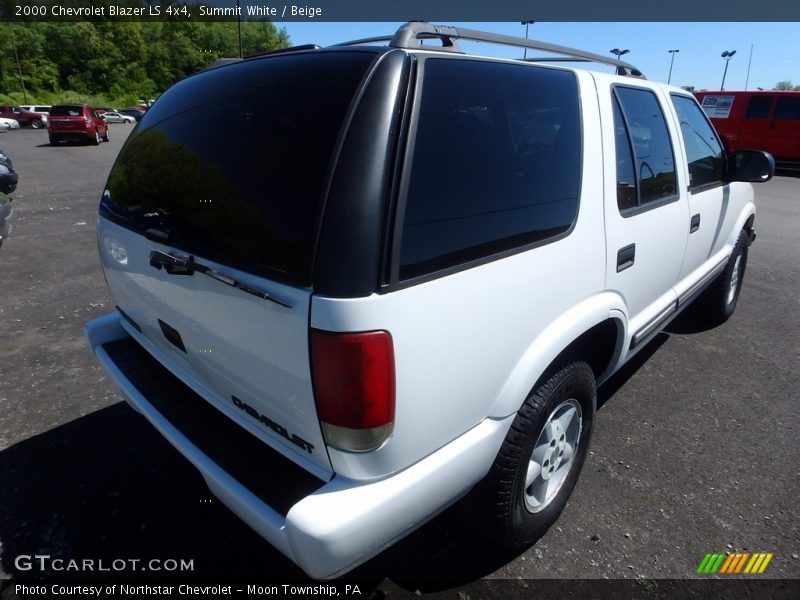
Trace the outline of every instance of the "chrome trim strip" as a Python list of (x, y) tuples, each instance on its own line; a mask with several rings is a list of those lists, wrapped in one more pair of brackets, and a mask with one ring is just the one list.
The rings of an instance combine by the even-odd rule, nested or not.
[(642, 327), (634, 334), (630, 345), (630, 349), (634, 348), (646, 337), (656, 330), (659, 324), (661, 323), (674, 313), (677, 309), (678, 304), (677, 300), (672, 302), (664, 309), (655, 316)]
[(725, 257), (704, 276), (682, 294), (678, 298), (678, 306), (681, 307), (686, 304), (689, 300), (693, 299), (695, 295), (703, 290), (725, 267), (729, 258)]

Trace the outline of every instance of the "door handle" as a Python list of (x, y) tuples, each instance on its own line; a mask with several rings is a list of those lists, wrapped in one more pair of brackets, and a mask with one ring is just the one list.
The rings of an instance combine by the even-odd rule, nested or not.
[(700, 227), (701, 216), (699, 213), (691, 216), (690, 229), (690, 234), (696, 232)]
[(635, 257), (635, 244), (631, 244), (618, 250), (617, 259), (617, 272), (620, 272), (634, 265)]

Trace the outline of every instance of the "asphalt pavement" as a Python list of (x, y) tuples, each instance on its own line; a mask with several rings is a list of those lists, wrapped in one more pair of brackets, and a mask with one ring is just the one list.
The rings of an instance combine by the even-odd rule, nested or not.
[[(352, 577), (371, 581), (372, 595), (458, 591), (459, 596), (479, 597), (488, 580), (531, 579), (692, 578), (706, 552), (773, 552), (765, 577), (800, 579), (800, 446), (798, 410), (800, 367), (800, 177), (784, 174), (756, 187), (758, 237), (750, 252), (744, 285), (735, 315), (726, 324), (712, 329), (683, 316), (651, 344), (638, 359), (600, 389), (600, 408), (590, 454), (573, 497), (556, 525), (526, 553), (508, 554), (489, 547), (469, 529), (469, 514), (456, 506), (353, 572)], [(107, 173), (132, 126), (112, 123), (110, 144), (49, 147), (45, 131), (23, 130), (0, 134), (0, 146), (12, 159), (21, 179), (14, 197), (14, 230), (0, 251), (0, 578), (83, 577), (80, 573), (28, 570), (18, 557), (37, 554), (63, 558), (191, 560), (193, 569), (185, 573), (127, 570), (119, 576), (144, 581), (154, 577), (199, 578), (231, 577), (303, 580), (301, 572), (214, 499), (195, 470), (126, 404), (89, 352), (82, 333), (85, 322), (115, 309), (98, 262), (95, 233), (97, 208)]]

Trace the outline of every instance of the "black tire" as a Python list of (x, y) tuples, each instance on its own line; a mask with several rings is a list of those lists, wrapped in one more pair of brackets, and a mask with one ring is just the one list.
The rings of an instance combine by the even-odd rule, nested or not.
[(749, 237), (747, 232), (743, 230), (739, 236), (728, 261), (723, 271), (711, 285), (706, 292), (703, 297), (705, 316), (715, 324), (722, 324), (731, 317), (735, 310), (743, 282), (747, 261), (749, 242)]
[(52, 137), (53, 136), (49, 137), (49, 142), (51, 146), (57, 146), (58, 144), (58, 140), (54, 138)]
[(94, 136), (91, 140), (91, 144), (96, 146), (100, 144), (101, 140), (101, 137), (99, 132), (96, 128), (95, 131)]
[[(485, 516), (486, 533), (493, 541), (514, 549), (520, 549), (528, 546), (540, 538), (556, 520), (563, 509), (577, 481), (588, 451), (596, 403), (596, 387), (592, 369), (585, 362), (573, 362), (558, 370), (530, 394), (518, 412), (490, 471), (476, 489), (475, 498)], [(541, 470), (529, 487), (525, 483), (535, 448), (540, 457), (547, 457), (534, 467)], [(577, 450), (573, 450), (570, 463), (562, 462), (566, 449), (563, 445), (565, 434), (572, 435), (577, 442)], [(557, 434), (550, 443), (543, 442), (541, 436), (548, 437), (544, 429), (549, 422)], [(574, 411), (566, 429), (561, 428), (562, 421), (554, 418), (558, 415), (567, 420), (570, 410)], [(542, 490), (546, 490), (541, 496), (538, 504), (536, 489)], [(580, 429), (570, 431), (577, 419)], [(551, 483), (556, 485), (554, 491), (547, 488)]]
[(31, 122), (31, 127), (35, 129), (41, 129), (44, 125), (43, 121), (39, 119), (33, 119)]
[(110, 135), (109, 130), (107, 125), (105, 136), (104, 134), (103, 138), (102, 138), (104, 142), (109, 142), (110, 140)]

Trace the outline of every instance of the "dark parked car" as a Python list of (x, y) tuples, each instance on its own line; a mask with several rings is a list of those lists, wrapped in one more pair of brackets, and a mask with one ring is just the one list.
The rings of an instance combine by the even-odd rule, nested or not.
[(140, 121), (146, 112), (137, 108), (127, 108), (116, 111), (123, 115), (129, 116), (134, 118), (136, 122)]
[(10, 159), (0, 148), (0, 193), (5, 194), (10, 194), (17, 188), (18, 176), (14, 170)]
[(109, 141), (108, 125), (89, 105), (83, 104), (81, 105), (56, 105), (51, 108), (48, 129), (50, 144), (55, 146), (61, 141), (87, 141), (96, 145), (103, 141)]
[(17, 106), (7, 105), (0, 105), (0, 117), (14, 119), (18, 121), (21, 127), (29, 126), (35, 129), (43, 128), (48, 123), (48, 115), (44, 113), (28, 111)]
[(13, 212), (11, 204), (11, 199), (5, 194), (9, 194), (15, 190), (17, 185), (18, 175), (14, 172), (11, 161), (0, 149), (0, 247), (11, 231), (10, 219)]

